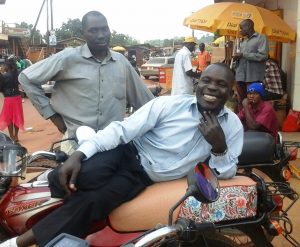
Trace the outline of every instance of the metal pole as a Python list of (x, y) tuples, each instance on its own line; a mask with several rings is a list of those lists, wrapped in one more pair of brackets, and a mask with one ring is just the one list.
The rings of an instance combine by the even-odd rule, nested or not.
[(31, 33), (30, 39), (30, 43), (32, 43), (32, 39), (34, 35), (36, 28), (37, 25), (42, 11), (44, 5), (46, 1), (47, 0), (44, 0), (41, 7), (37, 18), (35, 24)]
[(47, 0), (47, 12), (46, 10), (47, 14), (47, 18), (46, 16), (47, 20), (47, 32), (46, 36), (47, 40), (47, 56), (48, 58), (49, 50), (49, 0)]
[(51, 30), (53, 30), (53, 0), (50, 0), (50, 7), (51, 21)]

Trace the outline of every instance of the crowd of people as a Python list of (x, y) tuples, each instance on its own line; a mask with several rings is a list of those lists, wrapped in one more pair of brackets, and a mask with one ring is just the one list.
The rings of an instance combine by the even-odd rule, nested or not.
[[(277, 62), (269, 57), (268, 40), (264, 35), (255, 32), (254, 27), (254, 22), (250, 19), (246, 19), (240, 22), (240, 34), (244, 37), (237, 52), (233, 53), (233, 57), (236, 67), (234, 68), (236, 85), (233, 94), (237, 96), (238, 107), (233, 109), (237, 114), (242, 122), (245, 130), (252, 130), (268, 132), (276, 139), (277, 133), (279, 129), (276, 114), (272, 106), (267, 100), (274, 100), (281, 99), (284, 94), (282, 77), (282, 73)], [(192, 65), (191, 55), (196, 46), (196, 39), (193, 37), (187, 37), (184, 42), (183, 48), (178, 53), (175, 58), (171, 95), (188, 94), (194, 94), (194, 85), (198, 78), (202, 77), (202, 73), (211, 62), (211, 56), (205, 49), (205, 44), (199, 43), (198, 64), (196, 70)]]
[[(6, 66), (6, 72), (0, 77), (2, 86), (10, 88), (9, 93), (4, 93), (5, 99), (10, 97), (18, 109), (17, 116), (23, 116), (21, 98), (17, 85), (18, 81), (41, 116), (52, 121), (65, 138), (73, 135), (79, 126), (86, 125), (94, 129), (96, 133), (91, 138), (76, 145), (72, 142), (60, 147), (70, 155), (64, 165), (56, 168), (47, 175), (52, 197), (66, 198), (63, 205), (52, 212), (24, 234), (0, 244), (0, 247), (13, 246), (25, 247), (34, 244), (43, 246), (60, 233), (64, 232), (80, 237), (86, 236), (92, 223), (97, 220), (106, 218), (111, 211), (123, 203), (132, 199), (152, 183), (176, 179), (186, 176), (190, 168), (199, 162), (206, 162), (220, 179), (230, 179), (236, 174), (238, 158), (242, 151), (243, 139), (243, 132), (251, 130), (268, 132), (276, 139), (278, 128), (275, 112), (270, 104), (264, 99), (268, 92), (281, 95), (282, 91), (277, 91), (265, 77), (265, 70), (273, 77), (272, 63), (267, 65), (268, 51), (266, 37), (254, 32), (254, 23), (248, 19), (241, 22), (240, 27), (241, 33), (245, 38), (241, 45), (241, 50), (233, 56), (238, 61), (235, 73), (224, 63), (210, 64), (211, 59), (203, 44), (199, 45), (200, 52), (198, 68), (194, 70), (191, 61), (191, 55), (197, 44), (195, 37), (185, 37), (183, 48), (176, 54), (174, 68), (171, 96), (154, 97), (125, 56), (109, 49), (109, 45), (111, 33), (105, 16), (98, 11), (90, 11), (82, 17), (82, 29), (86, 44), (76, 48), (68, 48), (26, 68), (17, 76), (17, 62)], [(224, 106), (233, 93), (235, 81), (241, 107), (236, 113)], [(56, 81), (55, 89), (50, 99), (44, 95), (41, 85), (48, 81)], [(16, 127), (10, 134), (14, 141), (18, 141), (18, 128), (23, 128), (23, 117), (15, 121), (6, 121)], [(129, 118), (124, 119), (127, 102), (137, 110)], [(4, 109), (13, 109), (4, 105), (0, 120), (9, 115)], [(263, 83), (270, 86), (264, 88)]]

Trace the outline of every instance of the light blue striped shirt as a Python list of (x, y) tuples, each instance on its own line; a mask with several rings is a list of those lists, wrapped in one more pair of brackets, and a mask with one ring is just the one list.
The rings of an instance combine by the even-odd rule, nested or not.
[(174, 96), (161, 96), (150, 101), (129, 117), (122, 122), (118, 121), (113, 122), (104, 129), (99, 131), (90, 139), (81, 143), (78, 150), (84, 153), (88, 159), (97, 152), (113, 149), (120, 144), (124, 144), (133, 141), (137, 149), (141, 159), (141, 164), (152, 180), (156, 182), (177, 179), (187, 175), (188, 171), (198, 163), (204, 161), (210, 156), (209, 164), (211, 168), (215, 168), (220, 174), (219, 178), (229, 178), (235, 175), (238, 158), (242, 150), (243, 142), (243, 128), (241, 123), (236, 114), (225, 108), (219, 113), (218, 118), (220, 124), (224, 132), (228, 151), (224, 156), (214, 156), (211, 152), (211, 145), (206, 141), (201, 133), (198, 129), (199, 119), (203, 117), (198, 110), (196, 97), (191, 95), (176, 95)]

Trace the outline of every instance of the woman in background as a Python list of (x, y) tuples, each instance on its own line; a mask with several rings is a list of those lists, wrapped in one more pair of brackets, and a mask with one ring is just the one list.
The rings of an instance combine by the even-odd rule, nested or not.
[(18, 73), (15, 61), (11, 59), (6, 61), (4, 65), (4, 73), (0, 77), (0, 89), (4, 96), (4, 100), (1, 114), (0, 115), (0, 130), (4, 130), (7, 126), (9, 133), (11, 139), (15, 142), (19, 142), (18, 133), (20, 129), (24, 129), (24, 118), (23, 114), (22, 101), (18, 86)]

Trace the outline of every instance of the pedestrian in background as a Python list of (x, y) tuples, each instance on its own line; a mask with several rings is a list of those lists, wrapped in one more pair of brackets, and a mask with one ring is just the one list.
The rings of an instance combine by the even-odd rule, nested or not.
[(262, 82), (264, 78), (265, 72), (265, 63), (268, 58), (269, 47), (267, 38), (263, 35), (257, 33), (254, 29), (254, 22), (250, 19), (245, 19), (239, 24), (240, 30), (240, 34), (245, 38), (240, 44), (239, 51), (234, 53), (233, 57), (236, 62), (236, 73), (237, 89), (239, 105), (241, 107), (243, 99), (247, 97), (247, 86), (252, 83), (258, 81)]
[(241, 111), (237, 114), (243, 124), (245, 131), (258, 131), (270, 133), (274, 138), (276, 140), (279, 128), (277, 119), (276, 114), (272, 106), (269, 102), (263, 100), (265, 93), (262, 83), (256, 82), (249, 85), (247, 91), (247, 98), (244, 99), (242, 103), (243, 107)]
[(205, 50), (205, 45), (204, 43), (200, 43), (199, 46), (200, 53), (199, 51), (198, 56), (198, 65), (197, 70), (201, 72), (205, 70), (205, 68), (209, 65), (211, 61), (211, 57), (208, 51)]
[(32, 65), (31, 59), (30, 61), (26, 56), (21, 58), (25, 64), (25, 68), (26, 68)]
[[(76, 129), (82, 125), (86, 125), (92, 128), (96, 131), (100, 130), (107, 126), (111, 121), (122, 120), (125, 116), (127, 102), (136, 110), (154, 97), (147, 88), (130, 63), (122, 54), (109, 50), (109, 45), (111, 34), (107, 21), (104, 15), (96, 11), (91, 11), (84, 15), (82, 19), (82, 30), (86, 43), (79, 47), (66, 49), (30, 66), (19, 74), (19, 80), (28, 97), (39, 112), (46, 119), (50, 119), (57, 127), (60, 132), (64, 134), (64, 138), (74, 136)], [(55, 81), (51, 99), (45, 96), (44, 92), (41, 86), (49, 81)], [(71, 141), (62, 143), (61, 149), (69, 154), (73, 152), (77, 144)]]
[(186, 94), (193, 94), (194, 88), (194, 84), (193, 79), (196, 78), (200, 78), (201, 73), (193, 71), (192, 60), (192, 53), (194, 50), (196, 45), (196, 41), (195, 37), (186, 37), (183, 46), (176, 55), (175, 57), (173, 73), (172, 82), (172, 88), (171, 95)]
[(19, 129), (24, 129), (24, 118), (23, 113), (22, 102), (18, 85), (18, 73), (16, 64), (14, 60), (8, 60), (5, 62), (4, 69), (5, 73), (1, 74), (0, 81), (0, 85), (1, 91), (4, 96), (4, 100), (1, 114), (0, 115), (0, 130), (8, 129), (10, 137), (14, 142), (19, 142), (19, 136), (18, 138)]
[(269, 58), (266, 62), (265, 75), (263, 82), (265, 89), (265, 100), (277, 100), (282, 98), (284, 93), (283, 87), (282, 76), (281, 70), (277, 62), (273, 59)]

